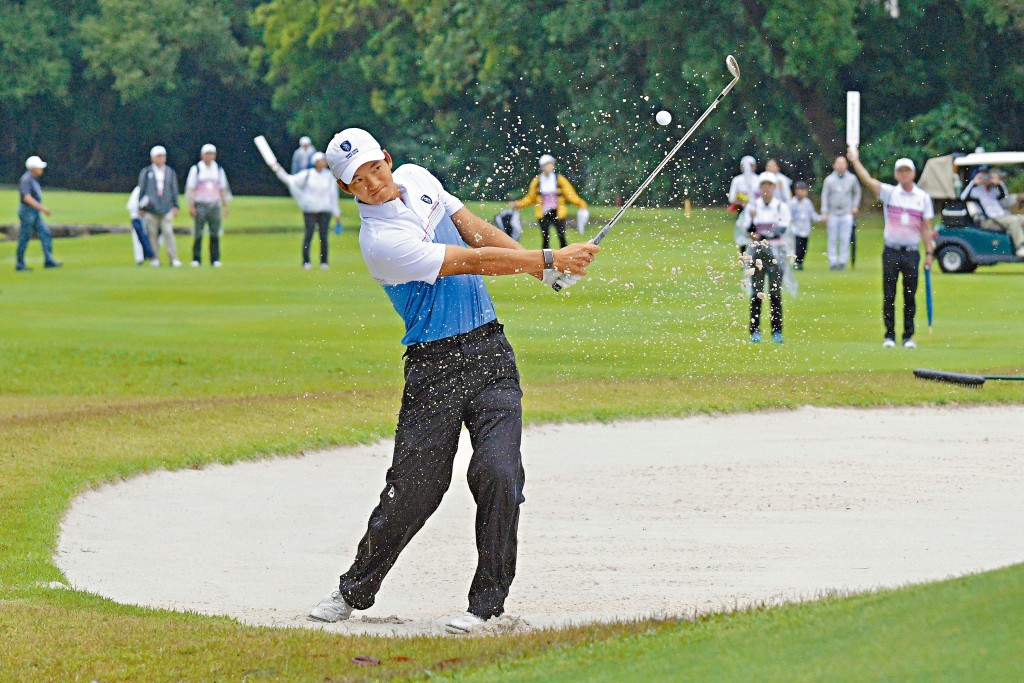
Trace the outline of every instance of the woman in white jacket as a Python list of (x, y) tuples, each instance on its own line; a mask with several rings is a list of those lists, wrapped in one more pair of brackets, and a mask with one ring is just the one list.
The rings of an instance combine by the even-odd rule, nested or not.
[(287, 186), (291, 194), (303, 212), (305, 229), (302, 250), (303, 268), (309, 270), (312, 266), (310, 260), (310, 248), (314, 230), (319, 233), (321, 269), (328, 269), (328, 232), (331, 216), (340, 220), (339, 189), (323, 153), (317, 152), (312, 158), (313, 167), (291, 175), (285, 172), (279, 164), (275, 164), (273, 168), (276, 174)]

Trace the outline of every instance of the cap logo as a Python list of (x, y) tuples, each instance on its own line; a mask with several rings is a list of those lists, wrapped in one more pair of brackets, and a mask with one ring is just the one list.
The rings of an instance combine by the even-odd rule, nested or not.
[(433, 201), (429, 196), (425, 194), (421, 196), (421, 200), (428, 205), (433, 203)]
[(350, 142), (346, 140), (346, 141), (342, 142), (340, 146), (343, 152), (349, 152), (352, 148), (352, 147)]

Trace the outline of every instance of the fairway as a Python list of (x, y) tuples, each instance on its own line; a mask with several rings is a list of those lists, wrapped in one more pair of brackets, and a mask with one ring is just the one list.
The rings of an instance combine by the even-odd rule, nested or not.
[[(1022, 567), (895, 593), (705, 619), (693, 625), (653, 624), (606, 626), (483, 640), (418, 639), (405, 642), (245, 627), (229, 620), (125, 607), (87, 594), (47, 588), (64, 578), (52, 562), (58, 525), (71, 498), (85, 488), (158, 468), (178, 469), (377, 440), (392, 435), (402, 380), (401, 321), (359, 257), (354, 219), (341, 237), (331, 235), (331, 270), (301, 271), (298, 232), (231, 233), (253, 214), (253, 227), (298, 226), (300, 215), (289, 198), (238, 198), (223, 241), (224, 268), (143, 269), (132, 264), (127, 234), (57, 240), (61, 271), (14, 272), (14, 242), (0, 243), (0, 340), (1, 508), (0, 541), (0, 626), (5, 642), (4, 678), (176, 679), (240, 678), (253, 671), (290, 679), (383, 677), (488, 665), (556, 649), (508, 675), (560, 680), (558, 660), (607, 666), (626, 648), (690, 670), (697, 679), (756, 677), (730, 656), (755, 642), (775, 645), (758, 650), (765, 671), (790, 671), (809, 632), (844, 634), (803, 678), (855, 679), (863, 655), (886, 641), (904, 657), (876, 663), (875, 676), (940, 678), (943, 661), (951, 678), (1009, 678), (1021, 668), (1019, 604)], [(561, 296), (528, 277), (491, 279), (488, 284), (522, 367), (527, 421), (533, 424), (660, 417), (805, 406), (1021, 404), (1020, 384), (994, 382), (974, 391), (915, 380), (909, 371), (921, 367), (999, 374), (1022, 374), (1020, 296), (1024, 265), (1004, 265), (960, 277), (935, 273), (936, 320), (929, 335), (919, 308), (918, 350), (881, 349), (881, 229), (877, 218), (862, 220), (857, 268), (839, 273), (828, 271), (817, 227), (797, 298), (786, 297), (785, 344), (751, 345), (746, 334), (747, 302), (732, 241), (732, 217), (720, 211), (635, 210), (606, 242), (588, 278)], [(124, 198), (82, 196), (101, 221), (118, 220)], [(385, 665), (368, 671), (349, 663), (359, 654), (375, 654)], [(67, 643), (59, 655), (40, 656), (57, 637)], [(612, 216), (609, 208), (593, 207), (593, 226)], [(540, 244), (532, 223), (523, 240), (532, 249)], [(915, 628), (888, 629), (895, 613)], [(29, 265), (39, 265), (38, 242), (31, 243)], [(492, 203), (478, 212), (488, 218), (500, 208)], [(970, 628), (976, 615), (985, 615), (984, 628)], [(503, 664), (480, 678), (499, 678)], [(314, 600), (326, 587), (308, 586)]]

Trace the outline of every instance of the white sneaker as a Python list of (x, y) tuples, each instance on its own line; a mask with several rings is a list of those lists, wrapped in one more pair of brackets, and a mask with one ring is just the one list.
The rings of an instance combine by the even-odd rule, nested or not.
[(160, 266), (160, 262), (159, 260), (154, 258), (150, 262), (151, 267), (155, 268)]
[(196, 260), (192, 260), (194, 261), (191, 261), (191, 266), (194, 267), (200, 267), (200, 261)]
[(320, 267), (322, 271), (323, 270), (328, 270), (329, 268), (329, 264), (327, 263), (321, 263)]
[(1021, 257), (1019, 258), (1024, 258), (1024, 245), (1016, 250), (1016, 256)]
[(883, 348), (893, 348), (897, 345), (896, 344), (895, 340), (890, 338), (886, 338), (883, 343)]
[(218, 268), (222, 266), (222, 265), (221, 261), (214, 261), (212, 265), (214, 266), (212, 267)]
[(308, 263), (304, 263), (302, 267), (303, 267), (304, 270), (309, 270), (312, 268), (312, 264), (307, 262)]
[(345, 620), (349, 619), (354, 609), (344, 599), (338, 590), (334, 590), (326, 596), (312, 609), (307, 618), (308, 620), (329, 623), (333, 623), (341, 620)]
[(449, 633), (458, 634), (467, 634), (485, 624), (486, 620), (469, 612), (467, 612), (449, 620), (446, 624), (446, 629)]
[(917, 347), (916, 343), (911, 339), (906, 339), (903, 343), (903, 347), (909, 349), (916, 349)]
[(176, 259), (172, 261), (172, 267), (177, 268), (181, 267), (182, 266), (182, 262)]

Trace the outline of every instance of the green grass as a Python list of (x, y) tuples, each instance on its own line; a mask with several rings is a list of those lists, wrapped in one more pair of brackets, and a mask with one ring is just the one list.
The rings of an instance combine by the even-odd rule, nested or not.
[[(332, 270), (302, 272), (296, 234), (232, 234), (232, 229), (298, 224), (299, 213), (289, 198), (238, 198), (224, 238), (224, 269), (134, 267), (126, 235), (87, 236), (55, 243), (62, 270), (14, 273), (13, 243), (0, 243), (0, 600), (0, 679), (354, 679), (473, 669), (500, 662), (514, 666), (513, 677), (561, 678), (558, 667), (587, 667), (594, 656), (644, 662), (654, 678), (663, 664), (705, 679), (750, 679), (754, 664), (775, 677), (834, 678), (865, 670), (864, 655), (886, 642), (897, 655), (875, 678), (934, 677), (933, 664), (994, 651), (991, 668), (960, 671), (958, 678), (990, 679), (1021, 661), (1002, 654), (1019, 642), (995, 634), (1022, 630), (1006, 593), (1020, 590), (1024, 567), (888, 594), (707, 619), (682, 627), (650, 623), (577, 629), (497, 639), (391, 641), (243, 627), (227, 620), (135, 609), (83, 594), (40, 587), (62, 578), (51, 560), (59, 519), (71, 497), (82, 488), (159, 467), (180, 468), (370, 440), (392, 433), (401, 383), (401, 322), (361, 262), (354, 228), (332, 239)], [(816, 254), (800, 276), (801, 295), (786, 301), (786, 344), (748, 344), (729, 219), (722, 212), (635, 211), (608, 242), (590, 277), (561, 297), (529, 278), (493, 279), (488, 283), (521, 363), (527, 421), (597, 420), (804, 405), (1021, 402), (1020, 388), (1011, 383), (972, 390), (915, 381), (908, 370), (918, 366), (1015, 374), (1024, 370), (1019, 344), (1024, 328), (1017, 295), (1024, 267), (1010, 264), (964, 276), (935, 275), (937, 314), (934, 334), (924, 331), (922, 299), (918, 352), (880, 349), (880, 233), (877, 220), (864, 220), (858, 268), (838, 275)], [(45, 197), (66, 222), (124, 222), (123, 196), (52, 192)], [(984, 615), (988, 627), (949, 631), (935, 615), (943, 609), (956, 622)], [(378, 655), (383, 665), (368, 671), (348, 661), (356, 654)], [(803, 668), (808, 636), (817, 643), (816, 670)], [(819, 228), (811, 242), (815, 255), (823, 245)], [(30, 246), (30, 263), (41, 261), (36, 242)], [(535, 230), (527, 230), (527, 245), (539, 243)], [(555, 660), (533, 659), (550, 647)], [(612, 213), (598, 207), (595, 222)], [(504, 668), (473, 675), (499, 676)]]

